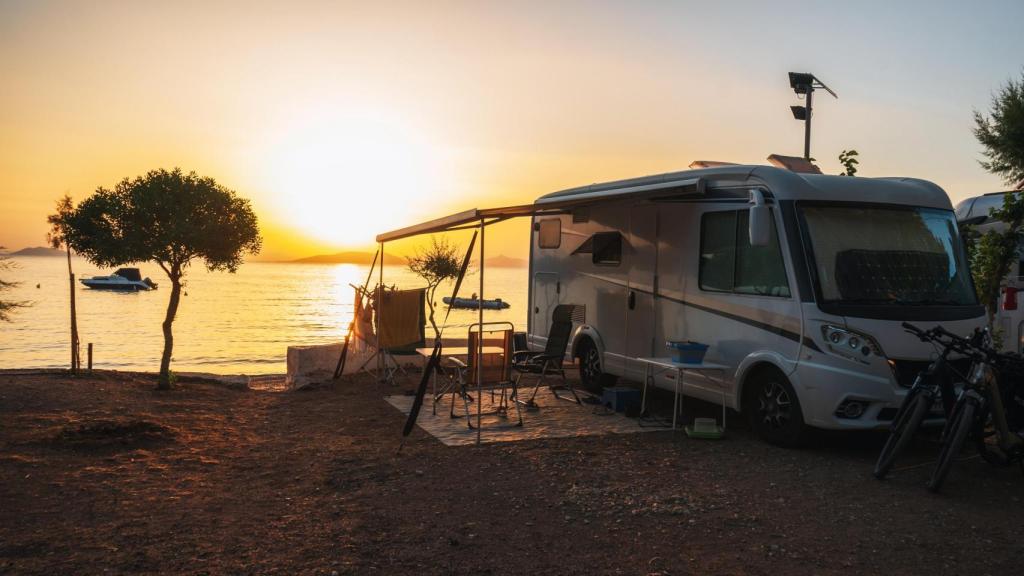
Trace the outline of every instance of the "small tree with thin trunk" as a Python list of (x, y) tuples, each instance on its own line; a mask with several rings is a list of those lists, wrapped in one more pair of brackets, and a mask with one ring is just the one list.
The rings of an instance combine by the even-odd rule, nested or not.
[(70, 318), (71, 340), (71, 373), (76, 375), (80, 367), (80, 342), (77, 325), (76, 294), (75, 278), (72, 267), (71, 254), (71, 246), (66, 242), (67, 230), (67, 222), (75, 210), (70, 195), (66, 194), (56, 202), (56, 212), (48, 216), (47, 220), (50, 225), (50, 230), (47, 235), (47, 240), (54, 249), (66, 249), (70, 291)]
[(223, 270), (235, 273), (245, 253), (257, 254), (262, 246), (257, 221), (249, 202), (210, 178), (191, 172), (186, 174), (177, 168), (172, 171), (155, 170), (133, 180), (125, 178), (112, 189), (98, 188), (94, 194), (81, 202), (67, 220), (65, 242), (79, 254), (98, 266), (111, 267), (147, 261), (156, 262), (171, 280), (171, 291), (163, 325), (164, 347), (161, 359), (158, 389), (170, 389), (170, 364), (173, 348), (172, 326), (179, 304), (186, 271), (194, 260), (201, 260), (210, 271)]
[[(998, 308), (1000, 290), (1014, 263), (1019, 257), (1021, 240), (1024, 236), (1024, 195), (1020, 192), (1004, 194), (1002, 206), (992, 210), (989, 217), (1002, 223), (1001, 230), (990, 230), (980, 236), (971, 230), (967, 230), (973, 279), (981, 301), (986, 307), (991, 327)], [(986, 160), (979, 162), (985, 169), (1002, 178), (1005, 183), (1013, 186), (1024, 178), (1024, 74), (1019, 82), (1010, 81), (993, 96), (992, 108), (988, 116), (975, 110), (974, 115), (975, 122), (974, 135), (983, 147)]]
[(429, 321), (435, 333), (435, 339), (440, 337), (440, 332), (435, 321), (435, 296), (437, 288), (445, 281), (457, 278), (460, 271), (460, 262), (457, 247), (443, 238), (439, 240), (435, 237), (428, 248), (419, 252), (408, 260), (408, 268), (426, 281), (427, 285), (427, 292), (426, 297), (429, 310)]

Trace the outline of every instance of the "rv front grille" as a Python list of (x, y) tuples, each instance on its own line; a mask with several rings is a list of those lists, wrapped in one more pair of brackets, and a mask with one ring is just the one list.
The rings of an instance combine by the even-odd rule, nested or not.
[[(907, 360), (893, 359), (889, 362), (898, 385), (905, 388), (910, 388), (916, 379), (918, 374), (927, 369), (931, 362), (926, 360)], [(948, 361), (953, 369), (960, 374), (966, 376), (970, 368), (971, 363), (969, 358), (959, 358)], [(952, 375), (955, 381), (958, 378), (954, 375)]]

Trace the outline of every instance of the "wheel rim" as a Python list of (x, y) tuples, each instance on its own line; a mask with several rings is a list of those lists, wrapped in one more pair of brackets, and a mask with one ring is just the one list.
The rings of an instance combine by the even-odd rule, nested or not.
[(758, 412), (762, 423), (772, 429), (784, 428), (789, 422), (791, 418), (792, 401), (786, 389), (779, 382), (770, 381), (763, 386), (759, 399), (759, 405)]
[(588, 346), (584, 355), (582, 369), (583, 367), (583, 375), (586, 380), (590, 382), (595, 382), (599, 378), (601, 373), (600, 358), (598, 351), (592, 346)]

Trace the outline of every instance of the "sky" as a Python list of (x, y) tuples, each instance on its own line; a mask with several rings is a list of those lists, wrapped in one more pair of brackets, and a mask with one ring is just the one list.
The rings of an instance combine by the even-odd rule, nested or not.
[[(840, 95), (837, 100), (816, 92), (811, 152), (825, 172), (839, 173), (838, 153), (851, 148), (860, 151), (860, 176), (914, 176), (937, 182), (956, 200), (1006, 187), (979, 166), (982, 151), (972, 135), (972, 111), (988, 109), (994, 89), (1024, 73), (1024, 2), (941, 2), (599, 2), (187, 2), (0, 0), (0, 244), (13, 249), (44, 244), (47, 215), (64, 192), (81, 201), (95, 190), (159, 167), (197, 171), (252, 200), (265, 240), (260, 259), (276, 260), (344, 250), (372, 249), (374, 234), (470, 208), (525, 203), (551, 191), (590, 183), (684, 169), (697, 158), (763, 164), (770, 153), (801, 155), (804, 124), (793, 119), (788, 106), (801, 103), (788, 86), (787, 71), (812, 71)], [(529, 228), (523, 220), (500, 224), (488, 236), (488, 254), (526, 256)], [(407, 241), (393, 249), (407, 254), (418, 247)]]

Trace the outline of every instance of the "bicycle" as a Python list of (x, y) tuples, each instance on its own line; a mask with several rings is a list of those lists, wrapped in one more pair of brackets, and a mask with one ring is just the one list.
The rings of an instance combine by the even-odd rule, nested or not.
[(981, 456), (991, 464), (1008, 466), (1016, 461), (1024, 473), (1024, 391), (1021, 384), (1021, 376), (1024, 372), (1024, 360), (1019, 356), (996, 352), (987, 342), (976, 347), (974, 352), (975, 362), (965, 386), (959, 395), (942, 433), (942, 445), (935, 467), (927, 485), (932, 492), (938, 491), (947, 477), (954, 459), (961, 451), (966, 440), (972, 437)]
[(966, 381), (967, 377), (954, 368), (948, 360), (951, 353), (967, 355), (973, 351), (974, 344), (983, 337), (978, 330), (970, 339), (963, 338), (947, 331), (940, 326), (925, 331), (905, 321), (902, 326), (908, 332), (916, 336), (923, 342), (927, 342), (943, 347), (937, 358), (918, 374), (912, 386), (904, 398), (890, 427), (890, 433), (880, 453), (873, 472), (876, 478), (883, 479), (891, 469), (897, 458), (907, 447), (937, 399), (942, 399), (943, 413), (948, 416), (952, 410), (956, 399), (951, 373), (961, 381)]

